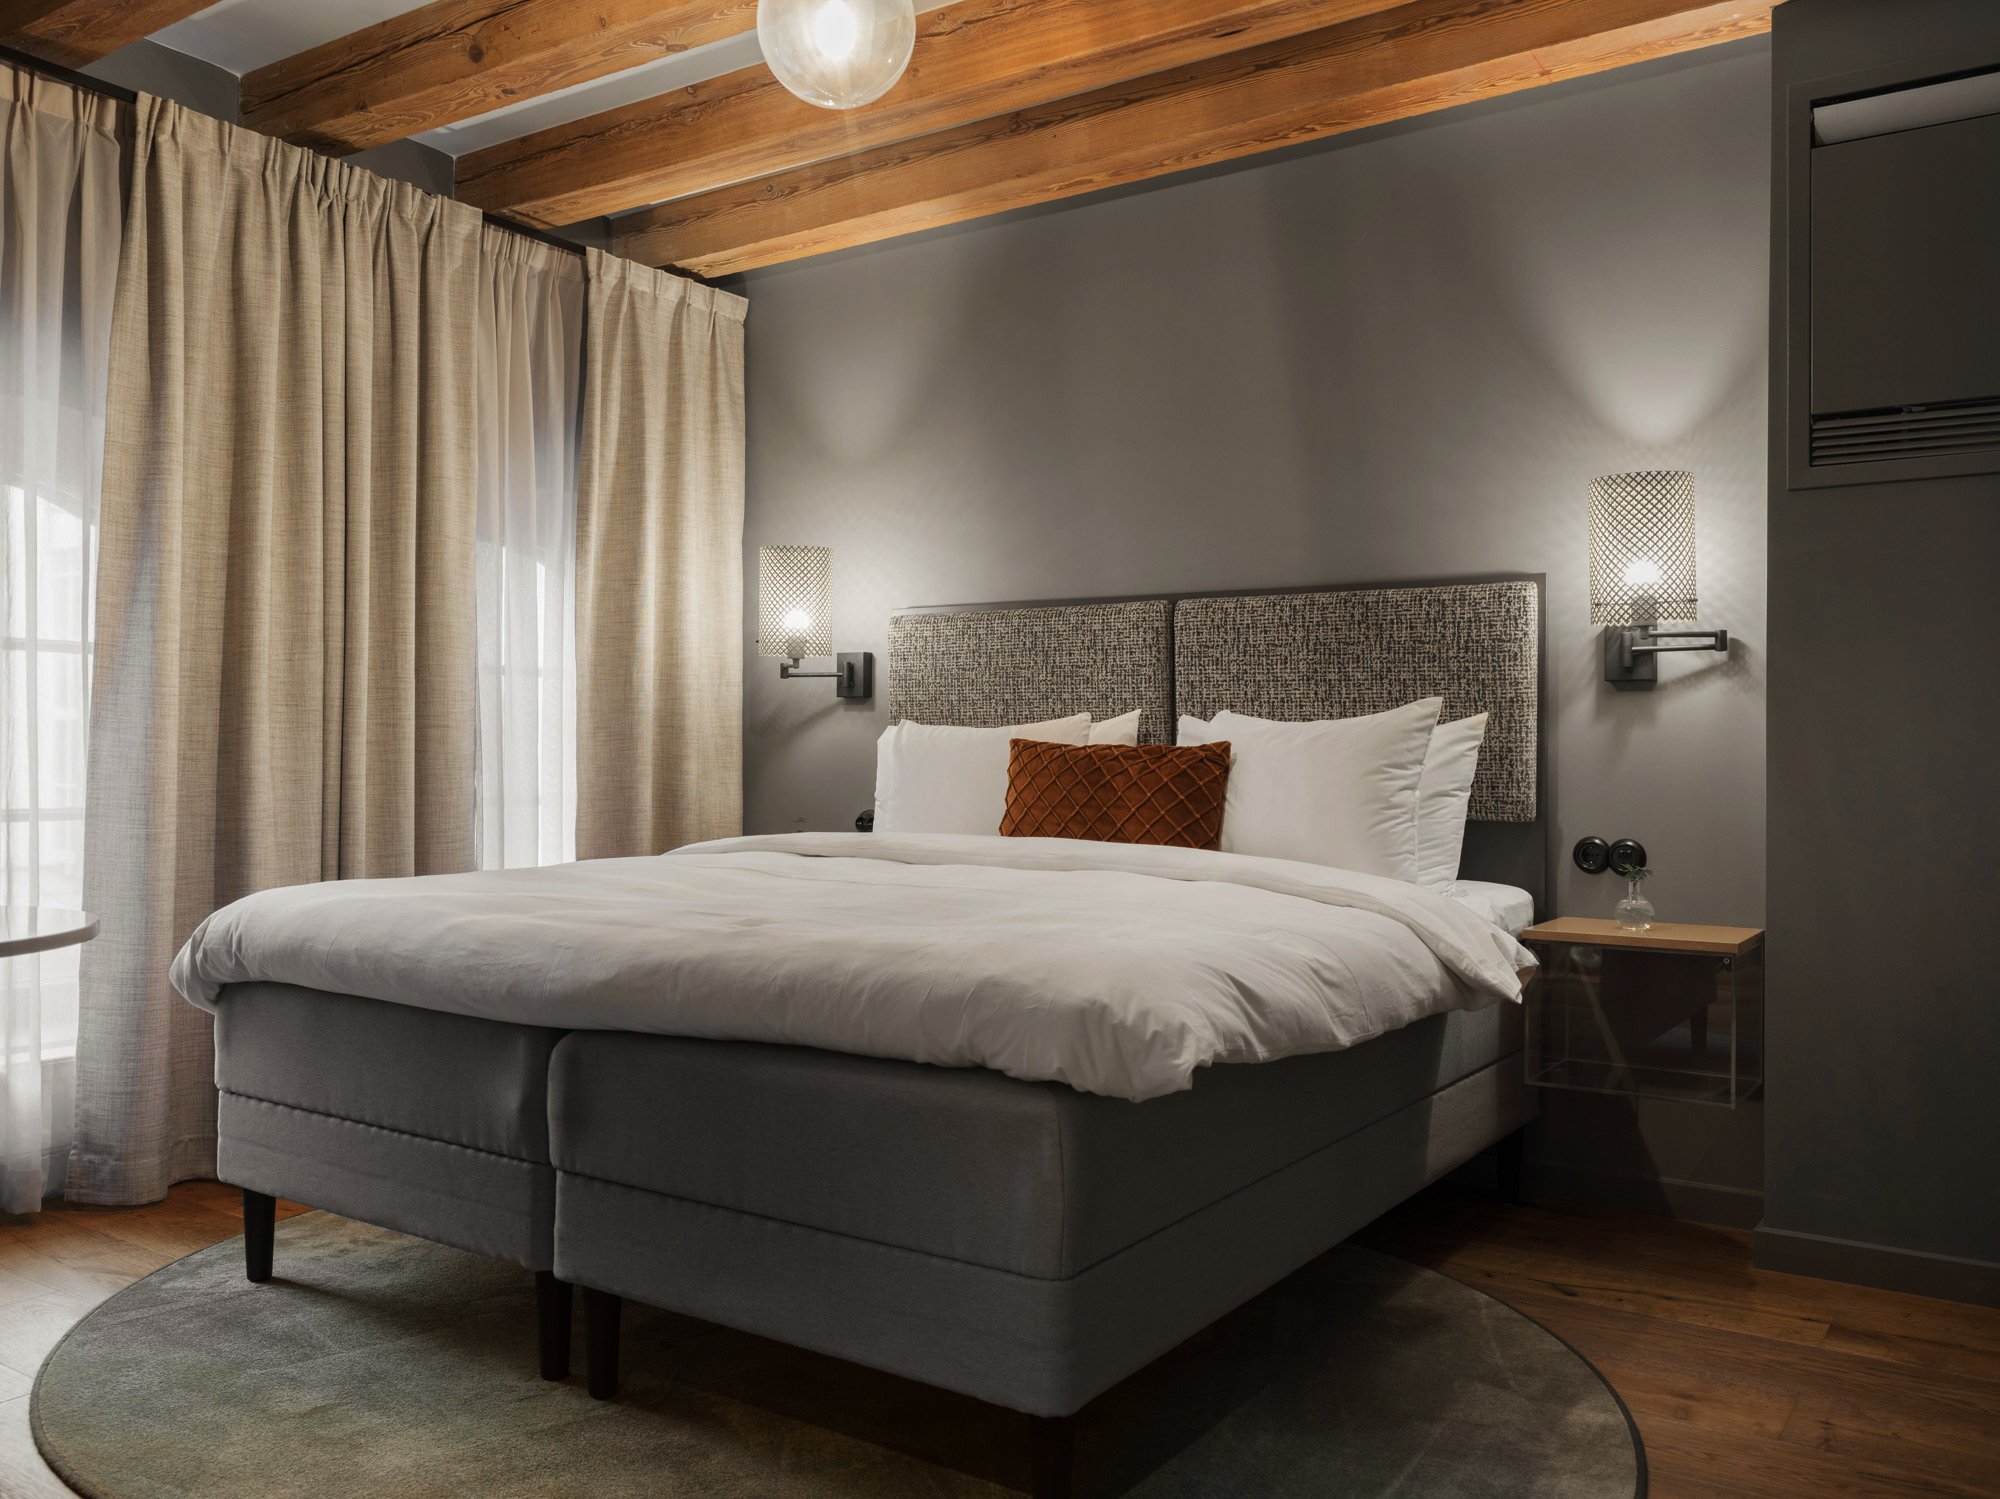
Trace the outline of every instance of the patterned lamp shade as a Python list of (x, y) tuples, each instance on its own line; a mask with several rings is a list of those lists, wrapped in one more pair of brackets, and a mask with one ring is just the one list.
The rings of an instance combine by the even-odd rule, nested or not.
[(1590, 484), (1589, 556), (1592, 624), (1630, 627), (1696, 619), (1696, 554), (1693, 474), (1682, 471), (1645, 471), (1596, 478)]
[(759, 549), (759, 655), (792, 659), (826, 656), (833, 654), (830, 624), (830, 550), (822, 547), (782, 546)]

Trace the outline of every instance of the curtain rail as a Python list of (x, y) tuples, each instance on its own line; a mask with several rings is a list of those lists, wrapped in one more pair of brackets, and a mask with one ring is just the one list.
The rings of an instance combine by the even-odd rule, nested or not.
[[(0, 45), (0, 61), (41, 75), (88, 93), (110, 98), (129, 104), (136, 104), (138, 96), (136, 91), (43, 60), (8, 46)], [(584, 252), (579, 245), (544, 232), (513, 223), (491, 213), (483, 213), (483, 219), (491, 226), (564, 252), (581, 257)]]

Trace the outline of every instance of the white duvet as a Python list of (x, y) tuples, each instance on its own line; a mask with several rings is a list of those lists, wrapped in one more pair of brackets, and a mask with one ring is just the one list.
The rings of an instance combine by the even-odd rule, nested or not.
[(209, 916), (174, 960), (171, 979), (182, 996), (210, 1010), (229, 983), (274, 981), (512, 1023), (782, 1043), (949, 1066), (973, 1066), (1135, 1100), (1189, 1088), (1196, 1068), (1346, 1048), (1434, 1013), (1517, 999), (1534, 958), (1510, 936), (1456, 901), (1407, 883), (1283, 860), (1150, 846), (952, 835), (800, 834), (721, 840), (662, 855), (532, 869), (303, 885), (256, 893)]

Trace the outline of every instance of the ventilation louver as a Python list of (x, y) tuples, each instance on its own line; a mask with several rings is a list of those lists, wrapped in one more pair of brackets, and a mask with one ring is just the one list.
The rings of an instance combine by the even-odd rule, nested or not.
[(1941, 457), (2000, 448), (2000, 399), (1986, 399), (1885, 411), (1812, 416), (1810, 436), (1810, 462), (1815, 466), (1855, 464), (1901, 459)]

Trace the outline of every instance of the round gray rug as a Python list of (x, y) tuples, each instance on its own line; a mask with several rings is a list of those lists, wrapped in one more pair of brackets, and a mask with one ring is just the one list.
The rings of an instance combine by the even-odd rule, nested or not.
[[(964, 1499), (1026, 1489), (1026, 1418), (941, 1391), (664, 1312), (627, 1306), (623, 1390), (617, 1403), (593, 1402), (582, 1388), (580, 1339), (571, 1383), (546, 1384), (534, 1375), (532, 1287), (527, 1272), (316, 1212), (278, 1225), (277, 1280), (255, 1287), (242, 1279), (240, 1239), (198, 1252), (119, 1292), (78, 1325), (49, 1356), (34, 1386), (32, 1427), (44, 1457), (71, 1486), (96, 1499), (322, 1499), (326, 1496), (668, 1496), (677, 1499), (803, 1499), (807, 1496)], [(1092, 1404), (1078, 1423), (1078, 1493), (1091, 1499), (1213, 1496), (1630, 1499), (1644, 1494), (1644, 1459), (1623, 1406), (1586, 1361), (1532, 1321), (1446, 1277), (1367, 1250), (1339, 1247)]]

